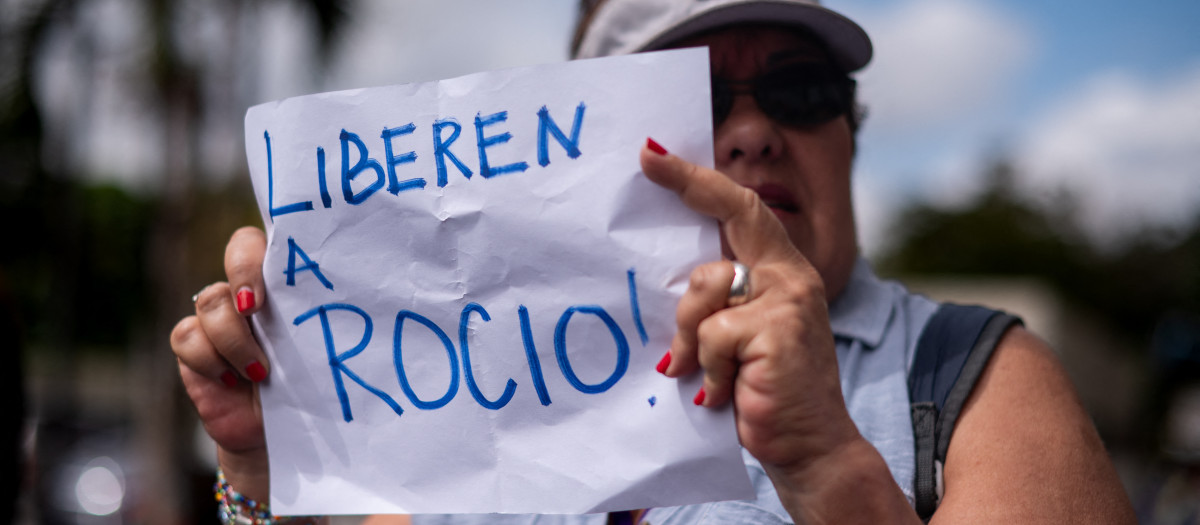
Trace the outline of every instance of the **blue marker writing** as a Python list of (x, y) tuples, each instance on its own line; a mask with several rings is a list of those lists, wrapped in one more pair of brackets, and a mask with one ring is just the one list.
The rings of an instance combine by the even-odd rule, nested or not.
[[(433, 134), (434, 154), (437, 171), (439, 187), (446, 187), (448, 179), (445, 162), (447, 156), (466, 178), (470, 179), (473, 172), (456, 157), (449, 149), (450, 145), (458, 138), (461, 132), (461, 126), (452, 118), (436, 120), (433, 124)], [(448, 127), (453, 129), (448, 139), (443, 140), (441, 130)]]
[[(315, 315), (319, 317), (323, 334), (324, 343), (335, 388), (345, 422), (351, 422), (353, 418), (346, 390), (341, 375), (346, 376), (382, 400), (399, 416), (403, 414), (403, 409), (385, 392), (368, 384), (346, 366), (345, 362), (363, 351), (370, 340), (373, 329), (372, 321), (368, 314), (356, 306), (340, 303), (329, 303), (309, 310), (294, 319), (293, 324), (298, 326)], [(329, 321), (330, 311), (347, 311), (358, 315), (364, 322), (363, 335), (358, 344), (346, 352), (337, 354)]]
[[(397, 315), (395, 325), (393, 344), (393, 360), (398, 379), (402, 389), (411, 402), (419, 409), (430, 410), (439, 408), (447, 404), (457, 393), (459, 382), (459, 367), (453, 344), (445, 332), (429, 319), (409, 310), (402, 310)], [(409, 382), (403, 366), (402, 343), (402, 337), (404, 322), (408, 318), (424, 326), (434, 333), (442, 343), (447, 353), (451, 372), (451, 377), (447, 391), (441, 398), (433, 401), (426, 401), (419, 399)]]
[(323, 207), (327, 209), (331, 207), (332, 203), (332, 199), (327, 186), (325, 166), (325, 152), (323, 148), (317, 146), (318, 180), (319, 191)]
[(474, 399), (482, 406), (489, 409), (496, 410), (508, 404), (515, 392), (517, 384), (513, 379), (508, 378), (504, 391), (496, 401), (489, 401), (479, 388), (475, 380), (470, 358), (470, 352), (468, 344), (468, 329), (470, 317), (473, 312), (478, 314), (485, 323), (492, 320), (485, 309), (479, 304), (472, 302), (465, 306), (461, 311), (459, 330), (459, 342), (461, 350), (463, 371), (469, 391)]
[(635, 278), (636, 272), (634, 268), (630, 268), (627, 272), (627, 278), (632, 316), (642, 344), (646, 346), (648, 342), (648, 335), (643, 324), (637, 293)]
[(276, 216), (297, 212), (313, 210), (313, 206), (311, 201), (302, 201), (278, 207), (274, 206), (274, 185), (272, 151), (269, 133), (264, 131), (264, 137), (266, 144), (268, 171), (268, 192), (269, 216), (272, 222)]
[[(343, 195), (347, 203), (358, 206), (384, 185), (384, 171), (378, 161), (370, 158), (366, 146), (358, 135), (347, 131), (343, 129), (340, 134), (342, 175), (341, 179)], [(369, 168), (376, 173), (376, 180), (358, 193), (354, 193), (350, 183), (363, 171)], [(358, 161), (351, 167), (349, 160), (349, 146), (350, 142), (355, 145), (359, 155)]]
[[(289, 236), (288, 241), (289, 252), (287, 269), (283, 272), (287, 275), (286, 285), (291, 286), (295, 286), (295, 274), (300, 271), (311, 271), (327, 289), (333, 290), (333, 285), (324, 275), (320, 270), (319, 264), (310, 259), (306, 253), (302, 250), (292, 237)], [(298, 256), (304, 261), (304, 265), (300, 267), (296, 267), (296, 257)]]
[(557, 142), (566, 150), (568, 157), (573, 159), (578, 158), (581, 154), (579, 147), (580, 132), (586, 107), (584, 103), (580, 102), (576, 109), (570, 137), (566, 137), (562, 131), (549, 115), (548, 109), (545, 105), (538, 111), (539, 123), (537, 140), (538, 150), (538, 163), (543, 167), (547, 166), (550, 162), (548, 150), (548, 135), (553, 135)]
[(484, 127), (494, 124), (503, 122), (507, 120), (507, 111), (502, 111), (485, 117), (478, 113), (474, 120), (475, 125), (480, 168), (480, 174), (486, 178), (512, 172), (524, 172), (528, 167), (527, 162), (517, 162), (493, 168), (488, 161), (487, 152), (488, 147), (505, 143), (511, 139), (512, 135), (508, 132), (486, 137), (484, 135)]
[[(622, 331), (614, 319), (601, 306), (573, 306), (564, 311), (557, 324), (554, 335), (555, 354), (560, 368), (568, 382), (579, 391), (591, 394), (603, 393), (612, 387), (624, 374), (628, 366), (630, 352), (628, 343)], [(600, 318), (608, 328), (617, 346), (617, 362), (613, 373), (604, 381), (595, 385), (583, 383), (574, 372), (568, 359), (566, 345), (566, 330), (573, 315), (578, 312), (594, 315)]]
[(552, 403), (545, 383), (536, 348), (534, 344), (528, 310), (524, 305), (519, 305), (518, 313), (523, 344), (526, 354), (527, 361), (531, 375), (540, 402), (544, 407)]
[(381, 135), (385, 145), (385, 156), (387, 165), (388, 185), (388, 192), (394, 195), (409, 189), (423, 189), (426, 185), (426, 180), (420, 177), (399, 181), (396, 172), (396, 166), (401, 164), (414, 163), (417, 158), (416, 152), (410, 151), (399, 156), (394, 155), (392, 139), (398, 136), (410, 134), (415, 130), (414, 124), (410, 123), (398, 128), (385, 128)]

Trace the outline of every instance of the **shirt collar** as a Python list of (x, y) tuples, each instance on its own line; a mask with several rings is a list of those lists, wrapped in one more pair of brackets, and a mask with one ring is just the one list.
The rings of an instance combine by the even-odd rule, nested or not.
[(881, 342), (895, 307), (896, 289), (878, 278), (866, 260), (860, 257), (856, 263), (850, 279), (840, 295), (830, 304), (829, 309), (832, 330), (835, 336), (860, 340), (864, 346), (872, 348), (878, 346)]

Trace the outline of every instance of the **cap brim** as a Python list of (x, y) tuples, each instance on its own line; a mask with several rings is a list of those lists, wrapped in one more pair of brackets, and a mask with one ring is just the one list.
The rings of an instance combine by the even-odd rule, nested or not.
[(756, 2), (742, 2), (721, 6), (695, 14), (649, 40), (637, 51), (647, 51), (665, 48), (684, 39), (701, 34), (707, 31), (736, 24), (755, 23), (801, 27), (824, 41), (838, 66), (847, 72), (857, 71), (866, 65), (872, 57), (873, 49), (870, 39), (864, 30), (853, 21), (838, 13), (818, 5), (765, 0)]

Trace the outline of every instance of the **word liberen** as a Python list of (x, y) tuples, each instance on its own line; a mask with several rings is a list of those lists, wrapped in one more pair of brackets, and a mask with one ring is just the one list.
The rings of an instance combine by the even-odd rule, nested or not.
[[(394, 128), (385, 127), (380, 135), (384, 148), (383, 162), (371, 157), (368, 146), (358, 134), (342, 129), (339, 135), (341, 161), (340, 182), (342, 196), (347, 204), (360, 205), (386, 185), (388, 194), (397, 195), (403, 191), (424, 189), (428, 182), (423, 176), (401, 180), (396, 167), (417, 162), (416, 150), (395, 154), (394, 139), (413, 134), (417, 128), (413, 122)], [(480, 176), (487, 178), (526, 171), (530, 165), (523, 160), (494, 167), (488, 158), (488, 149), (505, 143), (512, 139), (511, 132), (489, 133), (484, 129), (508, 121), (508, 111), (501, 111), (484, 116), (481, 112), (474, 117), (477, 163)], [(537, 148), (537, 164), (544, 168), (550, 164), (549, 137), (553, 137), (572, 160), (581, 156), (580, 136), (586, 105), (581, 101), (576, 108), (569, 136), (561, 130), (545, 105), (538, 111)], [(434, 121), (431, 126), (432, 148), (438, 187), (445, 187), (449, 182), (447, 160), (468, 180), (475, 173), (451, 148), (461, 135), (462, 127), (455, 118), (443, 118)], [(274, 175), (270, 133), (264, 130), (263, 136), (266, 144), (269, 215), (272, 222), (276, 216), (316, 210), (312, 199), (275, 206)], [(317, 146), (317, 186), (322, 208), (332, 208), (333, 200), (325, 175), (325, 149)], [(375, 179), (356, 192), (351, 182), (368, 171), (374, 172)]]

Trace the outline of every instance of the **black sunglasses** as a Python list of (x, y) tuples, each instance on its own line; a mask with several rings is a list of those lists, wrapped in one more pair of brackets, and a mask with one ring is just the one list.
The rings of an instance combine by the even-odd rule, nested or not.
[(712, 76), (712, 104), (714, 128), (719, 126), (730, 114), (736, 94), (750, 94), (764, 114), (782, 124), (800, 127), (817, 125), (852, 111), (856, 85), (855, 81), (831, 66), (812, 63), (796, 63), (774, 68), (753, 79), (746, 81), (733, 81)]

